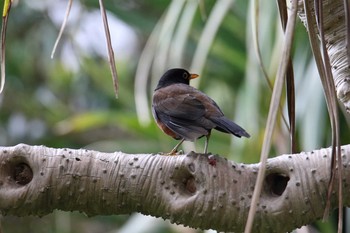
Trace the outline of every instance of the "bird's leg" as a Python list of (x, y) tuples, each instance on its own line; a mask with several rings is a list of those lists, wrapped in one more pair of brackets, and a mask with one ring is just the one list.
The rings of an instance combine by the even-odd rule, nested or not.
[(208, 135), (206, 135), (206, 139), (205, 143), (204, 154), (207, 154), (209, 139), (211, 134), (211, 130), (210, 132), (209, 130)]
[(183, 143), (185, 139), (181, 139), (181, 141), (171, 150), (172, 151), (167, 154), (169, 155), (176, 155), (177, 150), (182, 143)]

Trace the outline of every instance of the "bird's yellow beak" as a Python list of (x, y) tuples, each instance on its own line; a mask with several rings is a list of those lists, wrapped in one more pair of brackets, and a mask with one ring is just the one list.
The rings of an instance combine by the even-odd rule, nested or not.
[(198, 77), (200, 76), (197, 74), (190, 74), (190, 79), (194, 79)]

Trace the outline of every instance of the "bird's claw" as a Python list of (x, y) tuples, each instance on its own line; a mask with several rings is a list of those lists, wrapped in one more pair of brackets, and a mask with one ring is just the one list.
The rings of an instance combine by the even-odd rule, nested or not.
[(159, 152), (160, 155), (168, 156), (172, 156), (183, 155), (184, 154), (183, 150), (177, 151), (175, 150), (171, 150), (173, 151), (167, 152), (169, 153)]

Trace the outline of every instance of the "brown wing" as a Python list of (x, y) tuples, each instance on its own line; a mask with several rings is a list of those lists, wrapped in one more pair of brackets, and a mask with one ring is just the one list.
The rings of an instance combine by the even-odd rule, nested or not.
[[(211, 102), (212, 100), (204, 94), (192, 87), (182, 84), (176, 84), (158, 90), (154, 93), (153, 100), (153, 115), (170, 129), (187, 140), (191, 140), (192, 141), (204, 135), (207, 135), (212, 128), (216, 127), (216, 125), (206, 117), (208, 110), (203, 102), (206, 96)], [(219, 110), (218, 115), (223, 115)]]

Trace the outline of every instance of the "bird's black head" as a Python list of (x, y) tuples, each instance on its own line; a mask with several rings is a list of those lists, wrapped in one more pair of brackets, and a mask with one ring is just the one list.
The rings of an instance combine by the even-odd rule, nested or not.
[(172, 84), (176, 84), (181, 83), (189, 85), (190, 80), (198, 77), (198, 75), (196, 74), (190, 74), (187, 70), (179, 68), (173, 68), (175, 69), (170, 69), (164, 73), (162, 77), (161, 77), (155, 90), (156, 90), (163, 87), (168, 86)]

